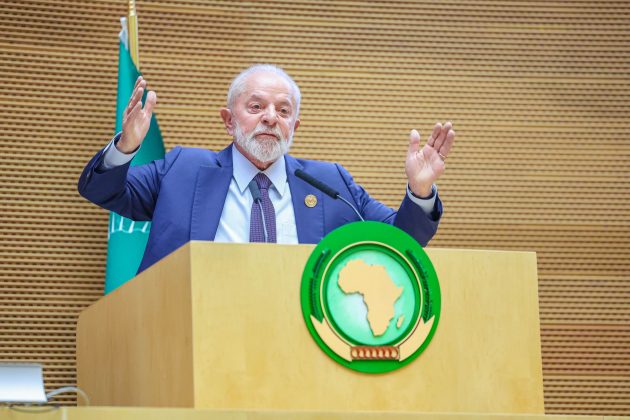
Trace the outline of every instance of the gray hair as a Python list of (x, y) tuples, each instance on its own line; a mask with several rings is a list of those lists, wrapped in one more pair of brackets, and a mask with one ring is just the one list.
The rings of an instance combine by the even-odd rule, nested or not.
[(227, 104), (228, 108), (232, 109), (235, 101), (238, 96), (243, 93), (245, 87), (245, 83), (250, 75), (260, 72), (276, 74), (284, 79), (288, 84), (293, 93), (293, 98), (295, 102), (296, 109), (295, 116), (299, 116), (299, 112), (301, 97), (301, 93), (299, 88), (295, 81), (280, 67), (270, 64), (254, 64), (237, 75), (233, 80), (228, 91), (227, 98)]

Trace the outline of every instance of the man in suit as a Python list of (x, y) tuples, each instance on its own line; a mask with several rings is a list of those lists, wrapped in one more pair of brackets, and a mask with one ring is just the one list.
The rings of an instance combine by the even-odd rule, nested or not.
[(227, 132), (235, 141), (218, 154), (208, 150), (176, 147), (162, 159), (145, 165), (130, 167), (131, 160), (141, 145), (149, 127), (152, 112), (157, 100), (155, 92), (149, 91), (143, 108), (141, 101), (147, 83), (139, 76), (124, 114), (122, 131), (87, 164), (79, 180), (79, 193), (96, 204), (133, 220), (152, 220), (152, 227), (139, 273), (190, 240), (210, 240), (228, 242), (317, 243), (328, 233), (341, 225), (359, 220), (354, 211), (347, 205), (324, 194), (295, 175), (295, 170), (300, 169), (329, 185), (356, 208), (363, 218), (392, 224), (406, 231), (424, 246), (436, 232), (442, 209), (434, 183), (444, 171), (444, 161), (452, 146), (455, 134), (450, 123), (436, 125), (426, 144), (420, 148), (420, 136), (416, 130), (411, 131), (406, 166), (408, 189), (397, 212), (372, 199), (364, 189), (355, 183), (349, 173), (338, 164), (293, 158), (287, 154), (299, 124), (300, 91), (293, 79), (280, 68), (270, 65), (255, 65), (245, 70), (234, 79), (228, 92), (227, 105), (220, 113)]

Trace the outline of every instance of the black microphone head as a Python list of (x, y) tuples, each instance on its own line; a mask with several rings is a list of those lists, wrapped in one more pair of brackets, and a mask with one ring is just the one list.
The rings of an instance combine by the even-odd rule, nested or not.
[(363, 217), (352, 203), (351, 203), (340, 195), (340, 193), (324, 183), (316, 179), (312, 176), (305, 172), (300, 169), (296, 169), (294, 173), (297, 177), (301, 179), (328, 195), (334, 199), (339, 199), (351, 208), (356, 214), (360, 220), (364, 221)]
[(249, 184), (248, 187), (255, 203), (261, 201), (261, 193), (257, 183), (256, 182), (254, 178)]
[(338, 198), (340, 194), (335, 190), (329, 186), (318, 180), (312, 176), (305, 172), (300, 169), (296, 169), (294, 173), (297, 177), (303, 180), (314, 187), (323, 192), (334, 199)]

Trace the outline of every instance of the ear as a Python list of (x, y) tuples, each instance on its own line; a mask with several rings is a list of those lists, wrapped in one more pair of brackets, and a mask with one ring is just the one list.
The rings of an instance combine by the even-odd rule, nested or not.
[(297, 118), (294, 124), (294, 128), (293, 130), (294, 132), (297, 131), (298, 128), (300, 124), (300, 120), (301, 119)]
[(232, 113), (230, 109), (228, 108), (223, 108), (220, 110), (220, 114), (227, 132), (230, 136), (234, 136), (234, 126)]

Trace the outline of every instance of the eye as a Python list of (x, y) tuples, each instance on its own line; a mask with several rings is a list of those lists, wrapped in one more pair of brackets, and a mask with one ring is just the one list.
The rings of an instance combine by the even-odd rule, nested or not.
[(258, 103), (254, 103), (250, 104), (250, 109), (253, 111), (260, 111), (261, 109), (261, 105)]
[(288, 116), (290, 114), (290, 110), (287, 108), (284, 107), (280, 109), (280, 114), (284, 116)]

